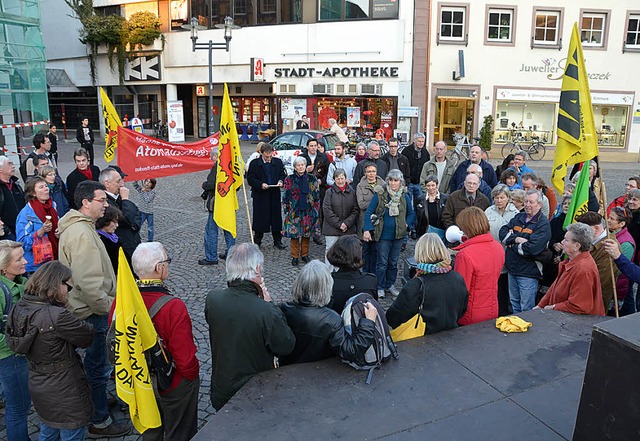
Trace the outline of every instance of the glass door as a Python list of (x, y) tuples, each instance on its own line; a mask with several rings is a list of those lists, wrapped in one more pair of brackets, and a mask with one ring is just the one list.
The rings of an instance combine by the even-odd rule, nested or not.
[(473, 128), (475, 100), (471, 99), (450, 98), (438, 97), (437, 100), (434, 129), (435, 141), (444, 140), (450, 147), (455, 145), (453, 138), (454, 133), (468, 134), (473, 135)]

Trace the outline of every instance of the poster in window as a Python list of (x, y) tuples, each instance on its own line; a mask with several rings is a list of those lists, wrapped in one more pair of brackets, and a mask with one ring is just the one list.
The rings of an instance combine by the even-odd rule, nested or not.
[(189, 24), (188, 11), (188, 0), (171, 0), (170, 4), (170, 8), (171, 30), (177, 30), (181, 29), (183, 25)]
[(360, 107), (347, 107), (347, 127), (360, 127)]
[(302, 116), (306, 115), (307, 110), (307, 106), (306, 99), (283, 98), (281, 102), (281, 118), (286, 119), (294, 119), (296, 123)]
[(372, 19), (393, 19), (398, 18), (398, 0), (373, 0), (373, 4)]

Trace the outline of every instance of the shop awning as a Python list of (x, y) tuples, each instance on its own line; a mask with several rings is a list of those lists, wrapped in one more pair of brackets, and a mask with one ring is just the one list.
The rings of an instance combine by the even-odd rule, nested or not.
[(46, 77), (47, 87), (49, 92), (80, 92), (81, 90), (75, 85), (66, 72), (65, 69), (47, 68), (46, 71)]

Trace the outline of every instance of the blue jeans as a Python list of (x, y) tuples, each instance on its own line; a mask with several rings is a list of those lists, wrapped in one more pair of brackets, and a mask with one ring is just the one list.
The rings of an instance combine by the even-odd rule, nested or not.
[(141, 228), (145, 221), (147, 222), (148, 232), (147, 237), (147, 241), (150, 242), (154, 241), (154, 215), (155, 214), (151, 213), (140, 212), (141, 216)]
[(361, 270), (366, 273), (376, 274), (377, 250), (377, 242), (368, 242), (362, 241), (362, 254), (364, 265)]
[[(209, 212), (208, 214), (208, 218), (204, 233), (205, 255), (205, 259), (209, 261), (218, 261), (218, 234), (219, 228), (213, 218), (213, 213)], [(223, 230), (226, 247), (226, 253), (228, 253), (235, 244), (236, 240), (229, 231)]]
[(0, 360), (0, 381), (4, 389), (6, 403), (5, 418), (7, 439), (13, 441), (25, 441), (29, 440), (27, 425), (27, 419), (31, 404), (31, 399), (28, 387), (28, 367), (26, 358), (22, 356), (12, 355)]
[(525, 311), (531, 310), (535, 305), (535, 301), (538, 288), (539, 279), (535, 278), (516, 276), (509, 274), (508, 279), (510, 300), (514, 314)]
[(397, 272), (398, 262), (403, 242), (403, 239), (397, 239), (395, 240), (379, 240), (377, 246), (377, 257), (376, 272), (378, 289), (388, 289), (393, 286), (397, 278)]
[(91, 392), (91, 396), (94, 407), (93, 424), (99, 424), (105, 422), (110, 416), (108, 408), (107, 391), (107, 385), (112, 368), (108, 360), (106, 345), (106, 335), (108, 327), (108, 315), (99, 315), (93, 314), (86, 319), (86, 322), (90, 323), (94, 326), (95, 334), (92, 345), (86, 349), (84, 360), (84, 366), (88, 382)]
[(411, 184), (413, 183), (409, 184), (407, 188), (407, 192), (411, 199), (413, 204), (414, 210), (418, 203), (419, 198), (423, 193), (421, 189), (419, 184)]
[(76, 429), (57, 429), (50, 427), (43, 423), (41, 423), (40, 427), (40, 431), (38, 441), (83, 441), (85, 438), (86, 430), (86, 426)]

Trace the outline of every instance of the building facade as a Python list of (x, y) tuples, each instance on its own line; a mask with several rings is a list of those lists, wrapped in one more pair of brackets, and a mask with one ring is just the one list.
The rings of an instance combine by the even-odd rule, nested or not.
[(294, 128), (298, 119), (307, 114), (312, 129), (328, 128), (328, 119), (333, 117), (363, 138), (382, 128), (388, 138), (399, 131), (405, 136), (411, 131), (412, 117), (398, 117), (398, 113), (411, 104), (413, 35), (413, 1), (381, 0), (270, 0), (246, 1), (212, 0), (131, 2), (126, 0), (93, 0), (97, 12), (122, 14), (125, 18), (138, 11), (151, 11), (163, 22), (164, 44), (158, 39), (153, 45), (137, 49), (128, 60), (123, 85), (104, 54), (97, 59), (97, 85), (104, 86), (121, 116), (140, 116), (148, 126), (157, 120), (166, 120), (166, 102), (182, 101), (186, 136), (203, 137), (207, 135), (208, 80), (208, 52), (199, 50), (192, 52), (189, 30), (182, 28), (193, 17), (197, 17), (200, 28), (198, 42), (224, 42), (224, 31), (215, 27), (229, 14), (241, 28), (233, 31), (229, 51), (213, 50), (214, 125), (218, 125), (223, 83), (228, 84), (236, 119), (242, 130), (250, 133), (256, 129), (275, 128), (278, 133)]
[(453, 145), (452, 134), (458, 132), (477, 135), (485, 116), (490, 115), (494, 118), (493, 148), (499, 147), (520, 134), (527, 140), (538, 138), (553, 147), (557, 140), (558, 105), (567, 52), (574, 23), (579, 27), (592, 95), (594, 117), (601, 151), (637, 155), (640, 149), (640, 84), (635, 79), (635, 67), (640, 61), (640, 9), (637, 2), (624, 0), (609, 4), (593, 0), (580, 2), (542, 3), (526, 0), (519, 2), (503, 2), (433, 1), (430, 10), (428, 43), (429, 75), (425, 104), (427, 109), (425, 126), (431, 143), (442, 139)]

